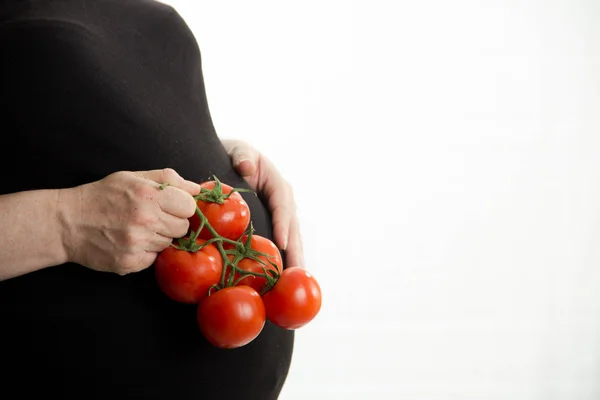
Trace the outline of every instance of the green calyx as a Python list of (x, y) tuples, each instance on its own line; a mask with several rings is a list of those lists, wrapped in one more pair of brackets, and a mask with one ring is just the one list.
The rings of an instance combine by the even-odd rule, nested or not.
[[(272, 255), (260, 252), (252, 248), (252, 238), (254, 231), (251, 221), (247, 230), (235, 241), (221, 236), (210, 224), (200, 209), (196, 204), (196, 213), (201, 223), (196, 231), (191, 231), (189, 237), (182, 237), (170, 246), (180, 251), (185, 251), (194, 253), (211, 244), (215, 245), (219, 252), (223, 261), (223, 268), (219, 284), (212, 286), (209, 290), (208, 296), (215, 290), (219, 290), (236, 285), (249, 276), (263, 277), (267, 282), (261, 291), (261, 295), (272, 288), (278, 280), (280, 272), (278, 266), (270, 260)], [(234, 188), (227, 194), (223, 193), (223, 186), (219, 179), (213, 175), (215, 183), (214, 189), (202, 188), (200, 194), (193, 199), (222, 204), (235, 192), (250, 192), (257, 194), (251, 190), (240, 188)], [(248, 257), (262, 266), (262, 272), (247, 271), (239, 267), (237, 263)], [(208, 230), (212, 237), (201, 244), (197, 243), (198, 235), (204, 229)], [(164, 183), (159, 187), (160, 191), (167, 187), (169, 183)], [(225, 250), (224, 243), (231, 245), (232, 249)], [(245, 241), (241, 240), (246, 237)]]
[(223, 186), (221, 182), (217, 177), (213, 175), (215, 186), (211, 189), (201, 188), (200, 194), (194, 197), (194, 199), (209, 202), (220, 204), (224, 204), (225, 200), (226, 200), (236, 192), (247, 192), (256, 193), (251, 190), (240, 188), (234, 188), (228, 193), (223, 193)]

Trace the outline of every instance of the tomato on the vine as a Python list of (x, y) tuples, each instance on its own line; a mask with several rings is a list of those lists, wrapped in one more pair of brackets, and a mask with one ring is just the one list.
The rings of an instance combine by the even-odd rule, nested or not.
[[(211, 192), (201, 192), (200, 196), (205, 195), (206, 200), (198, 198), (196, 202), (198, 207), (207, 220), (211, 227), (220, 235), (228, 239), (237, 240), (246, 230), (250, 221), (250, 211), (249, 206), (237, 190), (232, 193), (233, 187), (218, 181), (207, 181), (200, 184), (201, 190), (204, 189)], [(191, 230), (197, 231), (200, 225), (200, 219), (196, 213), (189, 220)], [(203, 239), (210, 239), (214, 236), (205, 226), (198, 235)]]
[(199, 328), (205, 338), (216, 347), (225, 348), (235, 348), (243, 346), (249, 343), (259, 335), (265, 325), (266, 319), (265, 307), (261, 298), (257, 291), (247, 286), (235, 286), (225, 288), (211, 294), (201, 301), (197, 309), (197, 320)]
[(201, 191), (195, 198), (197, 207), (196, 214), (189, 218), (190, 231), (188, 236), (179, 240), (177, 246), (171, 246), (160, 253), (155, 262), (155, 275), (160, 288), (168, 297), (179, 302), (197, 304), (196, 319), (199, 330), (209, 343), (220, 348), (235, 348), (245, 346), (259, 336), (267, 320), (284, 329), (295, 330), (312, 321), (321, 309), (321, 288), (313, 275), (302, 267), (283, 268), (282, 254), (271, 239), (255, 234), (250, 219), (250, 209), (240, 192), (253, 192), (243, 188), (233, 188), (214, 177), (214, 181), (200, 183)]
[[(268, 238), (256, 234), (252, 234), (250, 244), (251, 251), (256, 251), (267, 254), (269, 256), (259, 255), (255, 255), (256, 259), (250, 257), (246, 257), (240, 260), (237, 264), (239, 268), (246, 271), (264, 274), (265, 270), (271, 270), (279, 273), (283, 270), (283, 266), (281, 254), (276, 245)], [(260, 277), (251, 275), (247, 275), (236, 284), (240, 285), (244, 285), (252, 287), (260, 293), (263, 289), (267, 281), (264, 277)], [(248, 240), (249, 235), (245, 235), (241, 238), (241, 242), (246, 245)], [(236, 248), (233, 244), (226, 243), (223, 248), (230, 249)], [(237, 271), (233, 279), (235, 283), (241, 276)], [(227, 271), (227, 275), (226, 279), (229, 279), (230, 271)], [(229, 256), (230, 261), (234, 258), (231, 254)], [(266, 264), (262, 264), (259, 260), (263, 261)]]
[[(161, 290), (169, 297), (177, 302), (192, 304), (197, 303), (207, 295), (210, 288), (220, 282), (223, 266), (223, 260), (216, 246), (211, 243), (197, 251), (181, 250), (171, 246), (162, 251), (158, 256), (155, 262), (155, 276)], [(207, 241), (197, 238), (196, 245), (202, 245)]]
[(314, 319), (320, 310), (322, 301), (322, 294), (320, 286), (314, 276), (305, 269), (301, 267), (292, 267), (286, 269), (281, 273), (277, 282), (272, 289), (266, 292), (263, 296), (267, 317), (271, 322), (280, 327), (291, 330), (298, 329)]

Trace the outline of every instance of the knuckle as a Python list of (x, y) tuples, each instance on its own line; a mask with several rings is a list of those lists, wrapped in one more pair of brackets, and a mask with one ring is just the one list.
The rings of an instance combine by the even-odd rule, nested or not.
[(238, 152), (248, 147), (248, 143), (246, 141), (239, 139), (235, 139), (230, 141), (232, 151), (234, 152)]
[[(130, 220), (134, 226), (142, 226), (146, 227), (148, 226), (152, 226), (156, 223), (157, 219), (156, 215), (142, 207), (134, 207), (133, 211), (132, 209)], [(133, 234), (133, 231), (128, 233)]]
[(157, 192), (155, 188), (148, 184), (144, 183), (135, 183), (131, 188), (134, 199), (153, 199), (156, 195)]
[(173, 168), (167, 167), (162, 170), (162, 175), (163, 173), (164, 180), (170, 183), (178, 183), (181, 178), (179, 175)]
[(129, 176), (129, 173), (125, 171), (117, 171), (107, 176), (107, 178), (112, 179), (121, 179)]
[(110, 187), (119, 187), (125, 184), (129, 180), (131, 179), (131, 173), (126, 171), (118, 171), (108, 175), (100, 180)]
[(231, 150), (231, 154), (235, 160), (239, 161), (244, 160), (251, 160), (256, 163), (257, 152), (253, 146), (246, 142), (238, 141)]

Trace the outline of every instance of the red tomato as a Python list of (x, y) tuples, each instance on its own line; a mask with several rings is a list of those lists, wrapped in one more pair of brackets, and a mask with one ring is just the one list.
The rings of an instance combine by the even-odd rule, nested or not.
[[(250, 212), (249, 207), (239, 192), (234, 192), (231, 196), (224, 200), (222, 204), (216, 202), (197, 200), (198, 207), (207, 219), (209, 224), (214, 228), (219, 235), (232, 240), (237, 240), (245, 231), (250, 221)], [(201, 219), (195, 214), (189, 219), (190, 223), (190, 229), (196, 231), (199, 227)], [(216, 181), (208, 181), (200, 184), (201, 188), (210, 190), (214, 189)], [(208, 229), (203, 228), (198, 237), (205, 239), (210, 239), (213, 237)], [(229, 194), (233, 188), (227, 184), (221, 183), (223, 194)]]
[(210, 343), (219, 348), (236, 348), (248, 344), (258, 336), (264, 327), (266, 320), (265, 308), (262, 300), (257, 291), (247, 286), (236, 286), (226, 288), (213, 293), (202, 300), (197, 309), (197, 321), (201, 332)]
[[(268, 265), (264, 265), (257, 261), (250, 258), (245, 258), (239, 261), (237, 265), (242, 269), (251, 272), (264, 273), (263, 266), (268, 270), (275, 270), (280, 273), (283, 269), (281, 254), (276, 245), (269, 239), (265, 237), (253, 234), (251, 241), (251, 249), (270, 255), (272, 257), (260, 256), (256, 257), (264, 262)], [(265, 278), (248, 275), (237, 284), (244, 285), (252, 287), (260, 293), (266, 282)], [(249, 235), (244, 235), (241, 240), (245, 245)], [(237, 271), (234, 277), (234, 282), (242, 276)], [(224, 247), (229, 250), (236, 247), (227, 243)], [(269, 261), (273, 262), (277, 268), (274, 267)], [(227, 271), (227, 279), (231, 272)], [(228, 257), (233, 260), (233, 255)]]
[[(211, 286), (219, 283), (222, 273), (223, 261), (219, 252), (215, 245), (210, 244), (196, 252), (191, 252), (177, 249), (173, 247), (168, 247), (159, 254), (155, 262), (155, 275), (160, 288), (168, 296), (177, 302), (192, 304), (197, 303), (206, 296)], [(197, 239), (196, 243), (203, 244), (206, 240)]]
[(305, 269), (300, 267), (292, 267), (284, 270), (273, 288), (264, 294), (263, 299), (268, 319), (276, 325), (289, 330), (297, 329), (305, 325), (313, 319), (319, 312), (321, 307), (322, 297), (321, 288), (314, 276)]

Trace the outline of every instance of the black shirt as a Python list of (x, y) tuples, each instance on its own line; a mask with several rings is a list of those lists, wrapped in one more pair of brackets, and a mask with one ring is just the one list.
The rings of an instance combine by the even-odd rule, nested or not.
[[(9, 0), (0, 2), (0, 47), (2, 54), (2, 85), (0, 95), (0, 121), (3, 155), (0, 159), (1, 183), (0, 194), (35, 189), (71, 187), (97, 180), (119, 170), (144, 170), (172, 167), (184, 177), (201, 183), (214, 175), (235, 186), (248, 187), (234, 171), (212, 125), (204, 87), (199, 48), (191, 31), (172, 7), (150, 0)], [(195, 318), (196, 307), (172, 302), (157, 288), (153, 268), (126, 276), (97, 272), (69, 263), (0, 282), (0, 365), (3, 371), (0, 386), (0, 397), (8, 400), (11, 389), (21, 397), (57, 395), (61, 399), (199, 399), (210, 398), (275, 400), (289, 371), (294, 335), (268, 323), (259, 337), (247, 346), (232, 350), (215, 349), (200, 335)], [(257, 197), (243, 194), (250, 206), (253, 224), (259, 234), (272, 238), (270, 214)]]

